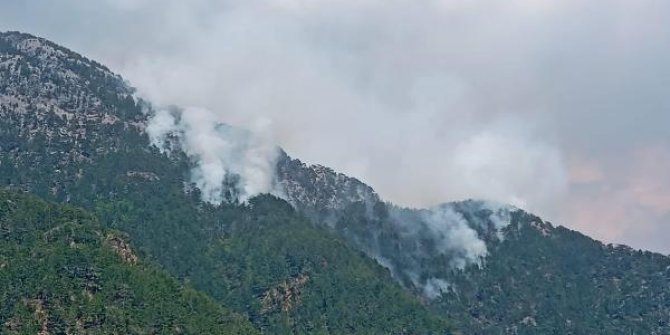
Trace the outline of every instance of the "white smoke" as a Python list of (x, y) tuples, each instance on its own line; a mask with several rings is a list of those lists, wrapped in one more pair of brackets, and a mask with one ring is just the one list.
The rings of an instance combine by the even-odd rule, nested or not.
[(455, 270), (463, 270), (472, 266), (483, 267), (489, 254), (489, 247), (503, 241), (505, 237), (505, 229), (511, 222), (512, 213), (518, 210), (516, 207), (486, 200), (470, 200), (462, 202), (447, 203), (427, 209), (410, 209), (393, 206), (389, 208), (390, 221), (387, 228), (393, 232), (386, 237), (363, 245), (365, 251), (381, 265), (389, 269), (392, 275), (403, 284), (410, 284), (428, 299), (435, 299), (448, 290), (456, 289), (448, 281), (449, 274)]
[[(496, 54), (499, 50), (493, 45), (484, 53), (467, 47), (450, 24), (452, 15), (472, 16), (468, 8), (445, 7), (442, 2), (366, 1), (309, 2), (277, 0), (258, 0), (221, 5), (205, 0), (186, 5), (178, 1), (147, 0), (124, 13), (140, 16), (145, 13), (169, 30), (149, 30), (133, 55), (121, 54), (116, 66), (148, 100), (161, 105), (202, 106), (216, 113), (219, 119), (231, 125), (252, 129), (259, 118), (269, 120), (272, 141), (306, 162), (322, 164), (365, 181), (387, 199), (405, 206), (425, 207), (446, 201), (473, 197), (528, 204), (527, 209), (544, 213), (556, 204), (564, 189), (563, 163), (551, 135), (550, 119), (546, 120), (531, 107), (505, 104), (506, 90), (516, 87), (507, 80), (501, 83), (495, 78), (507, 78), (491, 59), (481, 59), (481, 54)], [(511, 57), (514, 61), (504, 62), (499, 68), (518, 70), (517, 57)], [(546, 182), (541, 191), (535, 183), (539, 174)], [(525, 119), (521, 126), (508, 120)], [(536, 95), (524, 93), (524, 101)]]
[(151, 143), (162, 151), (160, 152), (171, 153), (172, 149), (168, 141), (168, 135), (178, 133), (178, 129), (175, 115), (167, 110), (159, 110), (152, 115), (147, 126), (146, 131), (149, 137)]
[(446, 281), (442, 279), (436, 278), (431, 278), (426, 281), (426, 283), (423, 287), (423, 295), (430, 299), (434, 299), (438, 297), (443, 293), (450, 289), (451, 285)]
[(496, 235), (499, 241), (503, 241), (505, 237), (503, 230), (506, 227), (511, 223), (511, 213), (519, 209), (518, 208), (510, 205), (505, 204), (501, 204), (493, 201), (481, 201), (483, 207), (493, 212), (488, 216), (488, 220), (492, 223), (494, 228), (496, 231)]
[(488, 199), (496, 199), (530, 211), (542, 209), (544, 213), (550, 212), (551, 204), (567, 194), (568, 177), (561, 152), (524, 120), (511, 118), (496, 122), (460, 142), (450, 156), (452, 162), (449, 174), (460, 176), (448, 185), (462, 190), (470, 190), (471, 194), (477, 194)]
[(281, 194), (277, 189), (275, 178), (276, 161), (280, 149), (256, 135), (221, 123), (216, 114), (206, 109), (198, 108), (186, 108), (180, 111), (163, 109), (156, 111), (150, 118), (147, 128), (147, 132), (152, 144), (159, 148), (162, 152), (170, 153), (177, 146), (187, 155), (194, 165), (191, 174), (191, 180), (200, 191), (203, 200), (215, 204), (226, 202), (245, 202), (253, 196), (264, 193)]
[(476, 231), (468, 225), (468, 223), (461, 214), (455, 211), (450, 206), (439, 206), (431, 210), (424, 215), (424, 221), (432, 233), (430, 236), (437, 241), (439, 251), (451, 254), (451, 266), (462, 270), (467, 264), (480, 264), (481, 260), (488, 254), (486, 243), (480, 239)]

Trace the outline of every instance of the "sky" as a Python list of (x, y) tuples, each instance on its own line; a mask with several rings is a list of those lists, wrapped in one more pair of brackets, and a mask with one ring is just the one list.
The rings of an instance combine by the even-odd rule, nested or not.
[(374, 187), (383, 198), (405, 206), (426, 207), (450, 200), (481, 198), (510, 203), (601, 240), (670, 254), (670, 139), (670, 2), (663, 0), (505, 0), (242, 0), (100, 0), (5, 0), (0, 3), (0, 30), (18, 30), (42, 36), (97, 60), (124, 76), (142, 95), (158, 105), (176, 105), (213, 112), (217, 120), (255, 131), (281, 145), (288, 153), (307, 162), (323, 164), (360, 179)]

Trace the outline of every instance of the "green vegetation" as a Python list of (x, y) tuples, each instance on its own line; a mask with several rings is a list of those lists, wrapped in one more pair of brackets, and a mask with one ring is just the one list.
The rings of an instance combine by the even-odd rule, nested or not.
[(94, 217), (80, 209), (46, 203), (28, 195), (4, 191), (0, 191), (0, 288), (0, 332), (6, 334), (255, 334), (253, 327), (241, 317), (223, 309), (210, 298), (188, 287), (184, 287), (166, 273), (137, 259), (122, 233), (103, 229)]
[[(61, 166), (58, 172), (48, 168), (49, 164), (35, 164), (53, 159), (48, 150), (69, 151), (69, 144), (53, 141), (50, 147), (31, 146), (30, 141), (12, 138), (17, 145), (13, 152), (3, 154), (6, 163), (0, 166), (4, 180), (8, 186), (30, 190), (46, 198), (73, 203), (91, 210), (106, 227), (127, 232), (140, 255), (163, 267), (172, 274), (215, 298), (220, 303), (246, 316), (260, 329), (268, 333), (379, 334), (446, 334), (450, 328), (447, 322), (397, 285), (386, 270), (362, 254), (348, 247), (327, 230), (314, 225), (297, 213), (284, 201), (267, 196), (254, 199), (250, 205), (234, 205), (212, 206), (201, 202), (197, 189), (186, 193), (188, 163), (180, 156), (169, 158), (149, 148), (145, 138), (128, 136), (120, 150), (91, 156), (90, 161), (70, 162)], [(52, 193), (53, 184), (59, 189)]]
[[(360, 253), (349, 248), (334, 235), (322, 228), (314, 225), (294, 211), (286, 202), (269, 196), (254, 198), (249, 205), (227, 205), (215, 207), (201, 202), (197, 191), (183, 193), (185, 167), (152, 151), (128, 149), (96, 158), (95, 163), (85, 165), (80, 179), (67, 188), (66, 195), (71, 202), (90, 208), (106, 227), (126, 231), (137, 247), (139, 254), (162, 266), (174, 275), (209, 294), (222, 304), (248, 316), (257, 328), (272, 334), (351, 334), (445, 334), (451, 328), (446, 321), (427, 309), (417, 299), (397, 285), (386, 270)], [(161, 179), (125, 173), (126, 171), (151, 171)], [(12, 170), (23, 173), (31, 169), (17, 168)]]
[[(83, 203), (93, 207), (100, 218), (110, 226), (129, 232), (143, 252), (173, 273), (238, 312), (246, 314), (259, 329), (271, 334), (446, 334), (450, 328), (448, 323), (421, 304), (417, 299), (397, 285), (386, 270), (360, 252), (354, 251), (329, 231), (310, 222), (293, 210), (289, 204), (270, 195), (253, 198), (248, 205), (231, 205), (213, 206), (200, 202), (198, 192), (184, 193), (183, 171), (173, 162), (167, 162), (163, 156), (138, 151), (112, 154), (99, 160), (92, 169), (97, 173), (82, 178), (82, 189), (72, 194), (83, 194)], [(115, 171), (156, 171), (161, 181), (132, 177), (122, 174), (111, 180), (93, 177), (97, 175), (113, 176)], [(86, 191), (90, 186), (111, 191), (115, 195), (112, 200)]]
[(348, 247), (327, 230), (316, 226), (296, 212), (284, 201), (267, 196), (257, 198), (247, 205), (237, 204), (214, 206), (204, 203), (188, 180), (189, 160), (176, 153), (169, 157), (150, 147), (148, 139), (137, 122), (143, 122), (142, 103), (130, 98), (132, 90), (106, 69), (47, 41), (41, 41), (41, 54), (21, 47), (21, 41), (34, 38), (26, 34), (8, 33), (0, 36), (6, 55), (21, 66), (0, 69), (0, 94), (15, 97), (9, 104), (0, 104), (0, 183), (13, 189), (25, 190), (52, 201), (70, 203), (84, 208), (93, 214), (105, 228), (126, 232), (139, 257), (166, 270), (173, 276), (214, 298), (220, 305), (228, 307), (252, 321), (256, 328), (271, 334), (308, 333), (333, 334), (446, 334), (451, 326), (394, 282), (386, 270), (359, 252)]
[[(324, 175), (291, 166), (283, 171), (305, 181), (305, 193), (316, 207), (296, 211), (286, 202), (270, 196), (255, 197), (249, 204), (205, 204), (187, 176), (192, 163), (178, 152), (168, 156), (151, 147), (144, 129), (143, 103), (132, 98), (132, 89), (102, 66), (43, 39), (39, 48), (20, 47), (33, 36), (16, 33), (0, 33), (0, 186), (14, 191), (0, 191), (0, 333), (34, 334), (46, 328), (50, 334), (79, 333), (155, 334), (160, 333), (207, 334), (217, 333), (318, 334), (449, 334), (452, 328), (446, 318), (453, 320), (468, 334), (670, 334), (670, 258), (661, 255), (602, 244), (563, 228), (554, 228), (527, 213), (515, 212), (501, 242), (488, 221), (489, 212), (472, 212), (464, 217), (487, 242), (489, 253), (482, 268), (472, 265), (461, 271), (449, 266), (448, 255), (440, 255), (432, 239), (408, 239), (388, 221), (393, 213), (404, 220), (412, 216), (371, 196), (373, 207), (359, 196), (373, 191), (361, 183), (330, 175), (321, 188), (313, 186)], [(448, 288), (441, 298), (422, 302), (417, 284), (434, 277), (446, 280)], [(361, 252), (374, 246), (397, 273), (404, 290), (386, 269)], [(85, 209), (46, 203), (22, 192), (28, 192), (57, 203), (68, 203)], [(326, 210), (344, 196), (355, 200), (340, 204), (335, 213)], [(342, 179), (350, 188), (338, 188)]]
[(437, 308), (461, 322), (462, 329), (471, 329), (473, 334), (669, 334), (670, 328), (670, 258), (659, 254), (634, 250), (624, 246), (605, 245), (576, 232), (560, 227), (554, 227), (534, 216), (518, 211), (506, 231), (507, 238), (492, 251), (483, 269), (471, 268), (464, 272), (454, 272), (449, 280), (457, 288), (435, 303)]

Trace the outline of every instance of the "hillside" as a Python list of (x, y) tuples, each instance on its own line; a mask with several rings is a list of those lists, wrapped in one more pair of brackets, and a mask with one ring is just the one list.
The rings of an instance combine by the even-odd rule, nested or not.
[(358, 180), (322, 166), (308, 166), (280, 151), (276, 164), (277, 197), (263, 194), (241, 203), (234, 201), (215, 204), (205, 201), (191, 174), (198, 161), (186, 151), (177, 134), (171, 134), (171, 152), (162, 151), (151, 143), (146, 129), (155, 111), (150, 103), (133, 98), (133, 89), (105, 67), (53, 43), (23, 33), (0, 33), (0, 186), (33, 193), (48, 200), (80, 206), (92, 213), (104, 228), (125, 231), (138, 256), (214, 299), (218, 304), (246, 317), (258, 330), (272, 334), (443, 334), (452, 332), (452, 321), (466, 334), (670, 334), (670, 260), (665, 256), (618, 246), (608, 246), (573, 231), (552, 224), (512, 206), (476, 200), (442, 204), (428, 209), (403, 208), (384, 201), (372, 188)]
[(0, 298), (0, 326), (3, 334), (113, 334), (171, 333), (177, 334), (255, 334), (253, 327), (242, 317), (222, 308), (206, 295), (180, 284), (166, 273), (137, 258), (123, 233), (102, 228), (92, 215), (76, 208), (51, 204), (28, 195), (0, 190), (0, 285), (3, 289)]
[(449, 323), (395, 283), (388, 271), (338, 239), (336, 235), (309, 221), (284, 201), (268, 196), (261, 196), (246, 204), (211, 205), (201, 201), (198, 190), (192, 187), (187, 173), (192, 163), (182, 154), (164, 155), (151, 146), (145, 132), (148, 105), (131, 97), (132, 89), (101, 66), (45, 40), (18, 33), (6, 33), (0, 36), (4, 52), (0, 66), (0, 172), (3, 185), (32, 192), (48, 199), (70, 203), (87, 208), (107, 227), (126, 231), (141, 255), (251, 320), (257, 328), (268, 333), (375, 334), (445, 334), (451, 330)]
[[(514, 207), (474, 200), (444, 204), (427, 210), (401, 208), (381, 200), (371, 188), (357, 180), (319, 166), (307, 166), (295, 160), (280, 161), (280, 173), (296, 195), (290, 201), (310, 215), (317, 222), (325, 222), (349, 243), (390, 269), (395, 279), (408, 289), (428, 299), (434, 308), (453, 319), (467, 334), (666, 334), (670, 332), (670, 257), (619, 245), (607, 245), (561, 226), (556, 227), (536, 216)], [(319, 194), (320, 203), (304, 201), (304, 194)], [(461, 236), (457, 240), (448, 236)]]
[(493, 248), (483, 268), (472, 267), (465, 271), (452, 273), (448, 278), (454, 289), (448, 291), (433, 303), (439, 309), (461, 321), (463, 329), (477, 329), (472, 334), (547, 334), (557, 332), (575, 334), (667, 334), (670, 330), (670, 257), (619, 245), (605, 245), (579, 233), (544, 221), (535, 216), (519, 211), (514, 214), (510, 225), (504, 229), (505, 239)]

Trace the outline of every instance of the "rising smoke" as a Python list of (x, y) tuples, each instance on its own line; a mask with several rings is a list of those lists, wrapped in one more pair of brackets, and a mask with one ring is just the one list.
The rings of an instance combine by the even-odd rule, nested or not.
[(162, 151), (169, 154), (176, 149), (182, 150), (194, 165), (191, 171), (191, 181), (200, 190), (203, 200), (215, 204), (226, 202), (246, 202), (249, 198), (262, 193), (281, 194), (276, 187), (275, 172), (279, 149), (255, 134), (221, 123), (215, 114), (205, 109), (197, 108), (186, 108), (184, 109), (160, 109), (151, 116), (147, 128), (147, 133), (152, 143)]
[(430, 231), (429, 237), (436, 241), (438, 252), (451, 254), (451, 266), (462, 270), (467, 264), (479, 264), (483, 258), (487, 255), (487, 247), (485, 242), (480, 239), (476, 231), (470, 227), (462, 215), (449, 206), (439, 206), (423, 214), (423, 219)]
[[(259, 193), (283, 194), (276, 187), (276, 148), (266, 144), (275, 141), (308, 161), (323, 163), (371, 183), (384, 197), (405, 205), (432, 208), (394, 217), (392, 224), (401, 237), (397, 249), (389, 249), (389, 240), (366, 241), (365, 251), (402, 281), (406, 279), (431, 299), (449, 288), (442, 271), (480, 265), (489, 252), (485, 241), (461, 213), (448, 206), (432, 206), (445, 200), (472, 197), (491, 198), (533, 209), (543, 208), (565, 194), (566, 178), (562, 155), (543, 126), (543, 120), (524, 113), (501, 113), (495, 104), (481, 104), (475, 81), (458, 69), (472, 67), (459, 57), (445, 61), (455, 44), (439, 35), (446, 9), (429, 5), (388, 4), (389, 12), (376, 12), (377, 6), (356, 8), (369, 15), (346, 16), (353, 3), (293, 7), (289, 2), (266, 0), (235, 6), (209, 23), (207, 30), (194, 27), (179, 49), (165, 54), (144, 54), (125, 65), (125, 71), (148, 99), (160, 104), (201, 105), (208, 109), (188, 108), (177, 114), (162, 109), (152, 118), (149, 133), (154, 144), (165, 151), (170, 149), (169, 135), (177, 137), (179, 145), (194, 163), (192, 179), (207, 202), (220, 203), (235, 198), (242, 202)], [(221, 122), (248, 127), (268, 141), (250, 140), (229, 127), (220, 126)], [(508, 220), (491, 214), (496, 236), (502, 240), (502, 230)], [(404, 26), (388, 23), (407, 19), (425, 24)], [(438, 272), (423, 268), (423, 264), (440, 264), (445, 267)], [(256, 126), (259, 119), (268, 120), (268, 126), (259, 132)], [(234, 185), (232, 195), (227, 192), (229, 184)]]
[(365, 214), (366, 225), (356, 221), (356, 227), (335, 228), (344, 231), (344, 237), (390, 271), (391, 275), (403, 285), (414, 289), (428, 299), (435, 299), (444, 292), (455, 289), (448, 281), (453, 270), (463, 270), (470, 267), (486, 267), (486, 260), (491, 248), (505, 240), (505, 229), (511, 223), (512, 213), (518, 211), (516, 207), (483, 200), (469, 200), (464, 202), (447, 203), (428, 209), (407, 209), (387, 204), (387, 213), (380, 216), (373, 214)]
[[(174, 31), (175, 45), (158, 42), (157, 49), (141, 50), (137, 56), (124, 62), (122, 70), (148, 100), (162, 105), (201, 106), (213, 111), (217, 120), (254, 131), (259, 118), (266, 121), (271, 134), (265, 136), (306, 162), (323, 164), (366, 181), (387, 199), (406, 206), (428, 207), (444, 201), (475, 197), (495, 199), (543, 212), (564, 195), (566, 182), (563, 159), (543, 118), (527, 110), (490, 102), (498, 96), (477, 86), (499, 76), (495, 68), (479, 69), (488, 76), (466, 72), (475, 69), (476, 51), (453, 53), (462, 47), (456, 38), (442, 35), (450, 31), (447, 17), (462, 10), (466, 16), (470, 9), (446, 7), (437, 2), (418, 3), (365, 1), (315, 2), (260, 0), (233, 5), (210, 12), (200, 12), (209, 3), (204, 0), (202, 8), (170, 2), (162, 14), (188, 17), (182, 30)], [(398, 25), (393, 22), (410, 22), (414, 24)]]
[[(386, 203), (387, 215), (383, 229), (374, 224), (357, 222), (358, 228), (344, 236), (389, 270), (400, 283), (416, 288), (428, 299), (434, 299), (451, 288), (446, 275), (450, 269), (464, 269), (469, 266), (482, 266), (489, 251), (485, 235), (492, 233), (499, 242), (504, 238), (503, 229), (510, 223), (510, 213), (517, 208), (488, 201), (468, 201), (460, 203), (445, 204), (421, 210), (402, 208)], [(215, 113), (202, 108), (166, 108), (151, 112), (146, 131), (152, 144), (168, 155), (181, 151), (189, 158), (193, 166), (191, 170), (191, 182), (199, 189), (203, 200), (213, 204), (245, 202), (250, 198), (261, 193), (271, 193), (290, 201), (297, 207), (301, 207), (300, 201), (313, 201), (301, 193), (286, 192), (285, 186), (276, 175), (279, 149), (265, 140), (249, 132), (223, 124)], [(364, 220), (379, 220), (372, 209), (380, 201), (370, 188), (362, 187), (355, 193), (361, 195), (353, 200), (365, 203)], [(323, 191), (311, 180), (298, 179), (291, 180), (299, 183), (306, 182), (300, 189), (310, 189), (316, 187), (316, 192)], [(327, 169), (316, 169), (315, 173), (335, 173)], [(347, 184), (349, 177), (341, 176), (340, 182)], [(350, 201), (344, 194), (342, 199), (331, 199), (335, 201)], [(317, 223), (328, 222), (320, 217), (315, 217)], [(338, 216), (347, 214), (337, 212), (332, 214)], [(360, 235), (361, 229), (369, 231)], [(288, 179), (297, 177), (289, 174)], [(344, 187), (338, 183), (334, 187)]]

